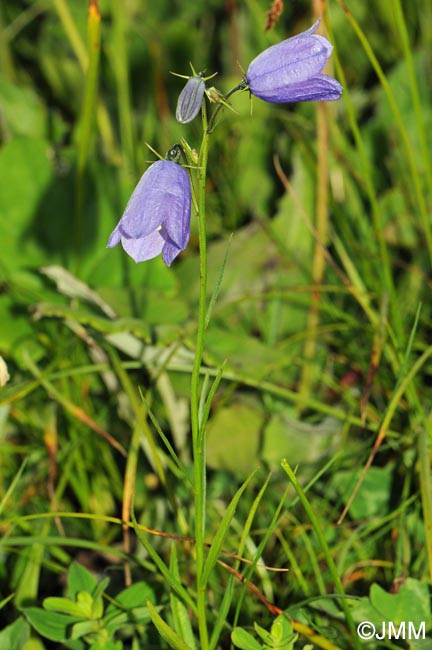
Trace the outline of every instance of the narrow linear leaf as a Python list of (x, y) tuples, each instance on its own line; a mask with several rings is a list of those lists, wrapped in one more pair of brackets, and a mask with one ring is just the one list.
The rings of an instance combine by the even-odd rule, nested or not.
[(147, 605), (149, 609), (151, 618), (154, 624), (162, 638), (168, 643), (173, 650), (193, 650), (190, 646), (180, 639), (176, 633), (167, 624), (161, 617), (158, 613), (156, 609), (151, 603), (150, 601), (147, 601)]
[(176, 578), (162, 559), (154, 549), (143, 533), (139, 529), (133, 509), (131, 510), (131, 519), (134, 526), (134, 529), (139, 539), (155, 564), (168, 583), (171, 589), (172, 589), (179, 595), (195, 614), (197, 613), (196, 605), (187, 591), (180, 582)]
[(228, 243), (224, 257), (223, 262), (218, 274), (213, 294), (212, 294), (209, 305), (207, 310), (205, 322), (205, 330), (208, 327), (214, 307), (215, 307), (220, 291), (223, 277), (227, 261), (228, 254), (232, 239), (233, 235), (231, 233)]
[[(193, 650), (196, 650), (195, 638), (194, 636), (190, 619), (187, 609), (181, 599), (172, 591), (170, 593), (170, 600), (171, 608), (175, 630), (187, 643)], [(180, 575), (178, 565), (177, 549), (175, 545), (172, 545), (171, 549), (170, 564), (170, 569), (173, 575), (180, 581)]]
[[(225, 624), (229, 609), (231, 607), (234, 590), (234, 577), (230, 575), (230, 579), (224, 593), (224, 597), (219, 609), (217, 618), (213, 627), (210, 644), (210, 648), (216, 648), (219, 637)], [(258, 494), (254, 500), (249, 512), (245, 525), (243, 527), (242, 533), (237, 553), (238, 556), (242, 556), (248, 535), (253, 522), (254, 517), (263, 496), (268, 486), (270, 475), (269, 475), (260, 490)], [(248, 576), (254, 567), (260, 556), (257, 552), (253, 566), (249, 568)], [(240, 598), (243, 602), (244, 591)], [(239, 562), (237, 561), (234, 568), (238, 567)], [(273, 529), (272, 525), (270, 528), (270, 534)]]
[(30, 628), (27, 622), (23, 617), (19, 617), (17, 620), (0, 631), (0, 647), (6, 650), (22, 650), (23, 646), (30, 636)]
[[(12, 494), (19, 481), (27, 463), (28, 459), (29, 458), (25, 458), (22, 463), (13, 479), (11, 485), (7, 489), (5, 493), (3, 498), (0, 503), (0, 514), (1, 514), (5, 506)], [(0, 610), (1, 608), (1, 602), (0, 604)]]
[(232, 519), (234, 515), (239, 501), (248, 484), (256, 473), (255, 469), (248, 477), (240, 487), (234, 496), (226, 510), (210, 548), (208, 556), (203, 569), (203, 573), (201, 577), (201, 587), (203, 588), (206, 584), (209, 578), (210, 574), (216, 563), (221, 551), (224, 540)]

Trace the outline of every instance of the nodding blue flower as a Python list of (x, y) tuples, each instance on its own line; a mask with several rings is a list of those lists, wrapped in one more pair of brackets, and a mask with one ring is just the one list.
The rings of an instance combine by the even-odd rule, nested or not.
[(201, 108), (205, 90), (205, 82), (201, 74), (190, 76), (179, 96), (176, 111), (176, 118), (178, 122), (185, 124), (191, 122), (198, 114)]
[(329, 41), (324, 37), (315, 33), (320, 23), (319, 19), (310, 29), (298, 35), (285, 40), (266, 49), (253, 60), (247, 70), (245, 77), (245, 83), (252, 94), (266, 101), (274, 103), (283, 103), (305, 101), (322, 101), (337, 100), (341, 95), (343, 88), (334, 78), (322, 73), (324, 67), (331, 54), (333, 48)]
[(118, 224), (110, 236), (107, 247), (111, 248), (120, 243), (125, 251), (137, 262), (149, 260), (162, 253), (163, 260), (168, 267), (179, 253), (187, 247), (190, 234), (191, 196), (191, 186), (188, 174), (175, 160), (179, 155), (180, 147), (176, 144), (167, 154), (168, 159), (156, 161), (144, 173), (134, 191)]

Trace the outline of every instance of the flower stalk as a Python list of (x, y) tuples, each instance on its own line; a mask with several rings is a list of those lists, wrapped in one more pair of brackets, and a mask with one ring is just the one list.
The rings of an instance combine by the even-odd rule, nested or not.
[(201, 428), (199, 411), (200, 397), (200, 373), (203, 354), (207, 304), (207, 251), (205, 215), (206, 209), (206, 181), (208, 154), (208, 131), (206, 107), (203, 101), (202, 107), (203, 137), (199, 157), (198, 168), (199, 172), (198, 191), (198, 226), (200, 259), (199, 264), (200, 275), (199, 294), (198, 321), (195, 355), (191, 381), (191, 422), (194, 468), (195, 531), (196, 548), (197, 596), (198, 621), (201, 650), (208, 650), (208, 635), (206, 609), (206, 585), (203, 580), (206, 500), (206, 460), (204, 427)]

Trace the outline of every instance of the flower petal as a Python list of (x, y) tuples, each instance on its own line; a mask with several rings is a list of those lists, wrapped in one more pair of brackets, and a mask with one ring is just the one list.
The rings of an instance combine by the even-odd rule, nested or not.
[(172, 262), (182, 250), (174, 244), (170, 242), (166, 242), (163, 247), (162, 252), (162, 256), (164, 263), (168, 266), (170, 266)]
[(186, 172), (181, 166), (174, 162), (166, 160), (161, 160), (152, 164), (142, 176), (128, 203), (118, 226), (121, 235), (128, 238), (140, 238), (149, 234), (161, 226), (168, 213), (172, 204), (183, 205), (185, 187), (189, 184), (189, 196), (190, 194), (190, 183)]
[(137, 262), (142, 262), (154, 258), (160, 254), (165, 244), (165, 241), (160, 234), (160, 231), (155, 231), (143, 238), (133, 239), (123, 237), (121, 241), (124, 250)]
[(332, 50), (332, 45), (323, 37), (314, 35), (307, 37), (296, 37), (289, 39), (270, 47), (255, 58), (249, 66), (246, 75), (251, 91), (255, 94), (254, 87), (259, 87), (264, 83), (271, 83), (272, 78), (282, 78), (285, 84), (300, 82), (321, 72), (326, 64)]
[(168, 242), (169, 240), (181, 249), (185, 249), (189, 241), (190, 229), (191, 199), (189, 179), (185, 171), (187, 184), (186, 184), (182, 202), (174, 201), (174, 197), (171, 197), (171, 204), (170, 209), (167, 213), (162, 226), (162, 235)]
[(140, 238), (149, 234), (155, 230), (161, 225), (160, 206), (160, 188), (161, 182), (165, 189), (167, 173), (166, 165), (174, 164), (167, 161), (157, 161), (148, 168), (141, 178), (130, 198), (123, 214), (117, 227), (122, 235), (129, 238)]
[(112, 248), (118, 244), (121, 240), (121, 236), (122, 236), (118, 226), (116, 226), (116, 227), (113, 231), (110, 236), (107, 244), (107, 248)]
[(258, 97), (266, 101), (274, 103), (284, 103), (306, 101), (333, 101), (339, 99), (343, 90), (338, 81), (327, 75), (322, 74), (315, 77), (298, 83), (271, 87), (267, 90), (264, 89), (254, 93)]

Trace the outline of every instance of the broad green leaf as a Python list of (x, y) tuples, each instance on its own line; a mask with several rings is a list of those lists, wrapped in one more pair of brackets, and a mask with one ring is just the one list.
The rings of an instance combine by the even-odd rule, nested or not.
[(77, 640), (84, 636), (93, 632), (97, 632), (100, 628), (99, 621), (91, 620), (84, 621), (80, 621), (71, 626), (69, 633), (72, 640)]
[(251, 634), (242, 628), (237, 627), (233, 629), (231, 635), (231, 639), (235, 646), (241, 650), (262, 650), (262, 647)]
[(69, 568), (67, 583), (67, 591), (66, 595), (72, 600), (76, 599), (79, 592), (84, 592), (93, 593), (93, 591), (97, 585), (97, 580), (87, 569), (77, 562), (72, 562)]
[(52, 168), (48, 151), (49, 147), (47, 142), (23, 137), (12, 140), (3, 145), (0, 151), (0, 213), (2, 217), (0, 221), (0, 238), (2, 250), (2, 264), (11, 268), (21, 265), (38, 264), (42, 263), (44, 259), (41, 247), (32, 236), (35, 226), (36, 215), (41, 215), (44, 208), (44, 196), (52, 179)]
[[(0, 349), (11, 353), (19, 362), (19, 357), (22, 347), (30, 347), (32, 358), (38, 359), (42, 347), (35, 334), (35, 326), (29, 313), (29, 301), (33, 302), (32, 296), (40, 296), (43, 289), (41, 281), (31, 269), (11, 268), (9, 269), (0, 264), (0, 284), (7, 288), (5, 292), (0, 291)], [(18, 259), (14, 263), (18, 264)], [(0, 231), (2, 226), (0, 222)]]
[(0, 631), (0, 647), (3, 650), (22, 650), (25, 642), (29, 639), (30, 633), (30, 629), (27, 621), (22, 617), (20, 617), (11, 624)]
[[(141, 320), (147, 325), (175, 324), (184, 322), (189, 314), (183, 297), (178, 297), (175, 292), (171, 292), (156, 290), (151, 287), (144, 289), (141, 287), (134, 292), (136, 303), (136, 310), (139, 314)], [(123, 289), (100, 289), (98, 293), (113, 307), (120, 316), (129, 317), (131, 314), (131, 305), (127, 293)]]
[(369, 597), (364, 597), (352, 601), (351, 607), (354, 619), (357, 623), (367, 620), (372, 622), (375, 626), (379, 627), (386, 621), (391, 621), (397, 627), (400, 623), (411, 621), (417, 628), (424, 620), (426, 632), (432, 628), (432, 622), (430, 600), (427, 585), (413, 578), (408, 578), (401, 586), (398, 592), (393, 594), (386, 591), (376, 583), (372, 584)]
[(107, 629), (112, 630), (119, 629), (121, 625), (129, 621), (133, 621), (137, 623), (147, 622), (150, 619), (148, 609), (144, 604), (149, 600), (154, 601), (154, 596), (152, 588), (146, 582), (138, 582), (133, 584), (115, 596), (114, 602), (111, 602), (106, 609), (104, 617)]
[(53, 612), (49, 612), (40, 608), (33, 607), (31, 608), (22, 608), (23, 613), (32, 627), (42, 636), (54, 641), (65, 642), (68, 638), (68, 631), (72, 624), (79, 622), (80, 618)]
[(116, 641), (108, 639), (101, 639), (103, 640), (98, 640), (89, 646), (89, 650), (123, 650), (123, 643), (120, 641)]
[(235, 333), (221, 326), (210, 323), (206, 336), (206, 353), (213, 364), (219, 366), (227, 359), (227, 372), (233, 367), (237, 372), (258, 380), (266, 379), (270, 374), (274, 377), (275, 369), (288, 365), (288, 358), (284, 358), (279, 350), (266, 344), (266, 343), (245, 331), (243, 333), (238, 327)]
[[(94, 619), (99, 617), (94, 615), (94, 608), (95, 604), (93, 598), (89, 593), (84, 591), (77, 594), (77, 602), (81, 607), (83, 617)], [(103, 612), (103, 608), (100, 612), (100, 616)]]
[[(90, 597), (92, 602), (91, 609), (91, 617), (94, 619), (102, 617), (104, 604), (103, 603), (103, 595), (108, 586), (110, 582), (110, 578), (107, 577), (100, 580), (97, 584)], [(81, 598), (87, 598), (88, 595), (86, 591), (82, 593), (78, 593), (77, 599), (81, 602)]]
[(273, 641), (273, 647), (277, 650), (292, 650), (294, 644), (298, 637), (298, 635), (293, 633), (293, 627), (288, 617), (282, 614), (276, 618), (271, 627), (271, 634)]
[(260, 460), (258, 456), (261, 430), (265, 413), (259, 410), (258, 405), (239, 402), (233, 402), (232, 404), (217, 411), (209, 422), (207, 428), (207, 462), (210, 467), (219, 469), (228, 470), (239, 476), (246, 476), (253, 467), (257, 466)]
[(28, 86), (18, 85), (9, 81), (3, 77), (0, 77), (0, 114), (4, 123), (2, 127), (8, 134), (9, 138), (13, 135), (30, 136), (37, 138), (41, 138), (45, 136), (47, 111), (45, 105), (32, 89)]
[(56, 597), (46, 597), (43, 602), (43, 606), (45, 610), (55, 612), (66, 614), (76, 617), (87, 618), (89, 611), (87, 606), (83, 606), (83, 603), (73, 601), (68, 598)]
[(34, 338), (34, 329), (27, 314), (19, 315), (16, 314), (16, 301), (14, 297), (5, 294), (0, 296), (0, 321), (2, 325), (0, 329), (0, 348), (9, 353), (15, 353), (16, 349), (17, 341), (21, 342), (27, 339)]
[[(376, 516), (383, 515), (388, 511), (392, 485), (393, 481), (393, 466), (385, 467), (371, 467), (368, 471), (360, 487), (350, 508), (350, 513), (354, 519), (365, 519)], [(332, 487), (336, 488), (345, 503), (349, 499), (352, 492), (360, 475), (361, 468), (354, 472), (342, 471), (333, 475), (331, 482)]]
[[(276, 246), (264, 232), (255, 224), (250, 224), (236, 230), (231, 241), (218, 300), (213, 316), (213, 320), (227, 297), (239, 299), (243, 296), (255, 295), (262, 292), (263, 286), (268, 286), (274, 273), (272, 267), (268, 267), (268, 259), (279, 261)], [(199, 290), (198, 278), (196, 270), (198, 261), (196, 257), (189, 255), (179, 269), (177, 275), (181, 284), (182, 295), (186, 295), (192, 304), (196, 303)], [(217, 286), (221, 268), (225, 263), (227, 244), (226, 237), (210, 243), (208, 247), (208, 282), (210, 290)]]
[[(136, 607), (143, 606), (149, 600), (154, 601), (154, 596), (153, 589), (148, 583), (141, 581), (142, 582), (137, 582), (128, 587), (115, 596), (115, 601), (123, 606), (123, 608), (132, 609)], [(111, 605), (107, 609), (108, 612)]]
[(373, 607), (380, 612), (385, 619), (393, 621), (396, 624), (406, 621), (410, 621), (417, 625), (424, 621), (428, 630), (431, 625), (431, 606), (428, 585), (412, 578), (408, 578), (400, 587), (397, 593), (393, 594), (389, 593), (377, 584), (373, 584), (370, 591), (370, 600)]
[[(269, 200), (272, 196), (274, 189), (274, 177), (268, 173), (267, 165), (269, 145), (272, 137), (269, 132), (263, 132), (261, 119), (259, 117), (261, 110), (264, 118), (271, 113), (271, 104), (262, 103), (257, 109), (258, 113), (257, 119), (248, 121), (239, 131), (240, 137), (236, 148), (234, 162), (238, 168), (227, 178), (233, 183), (232, 191), (236, 198), (236, 202), (232, 206), (233, 220), (232, 224), (225, 224), (230, 228), (238, 228), (239, 224), (238, 209), (233, 206), (241, 206), (243, 210), (252, 212), (259, 215), (267, 214), (269, 210)], [(249, 96), (245, 95), (239, 98), (240, 104), (239, 108), (249, 112), (250, 108)], [(248, 173), (243, 172), (247, 169)]]
[(262, 458), (272, 467), (278, 466), (282, 457), (287, 457), (295, 465), (299, 464), (302, 471), (305, 465), (311, 466), (337, 448), (342, 434), (342, 424), (333, 417), (327, 417), (317, 424), (312, 424), (298, 419), (293, 408), (286, 406), (283, 410), (271, 416), (265, 430), (262, 447)]
[[(43, 643), (41, 639), (39, 638), (34, 637), (27, 640), (20, 648), (20, 650), (46, 650), (46, 646)], [(82, 650), (80, 649), (75, 649), (71, 648), (71, 650)]]
[(108, 614), (105, 615), (103, 619), (104, 623), (104, 627), (109, 634), (113, 634), (117, 631), (122, 629), (124, 626), (132, 624), (134, 625), (147, 624), (151, 619), (148, 607), (140, 606), (142, 607), (135, 607), (123, 612), (119, 610), (113, 610)]
[(265, 645), (269, 645), (272, 643), (273, 639), (271, 633), (261, 626), (255, 621), (254, 624), (254, 628), (257, 633), (261, 638)]

